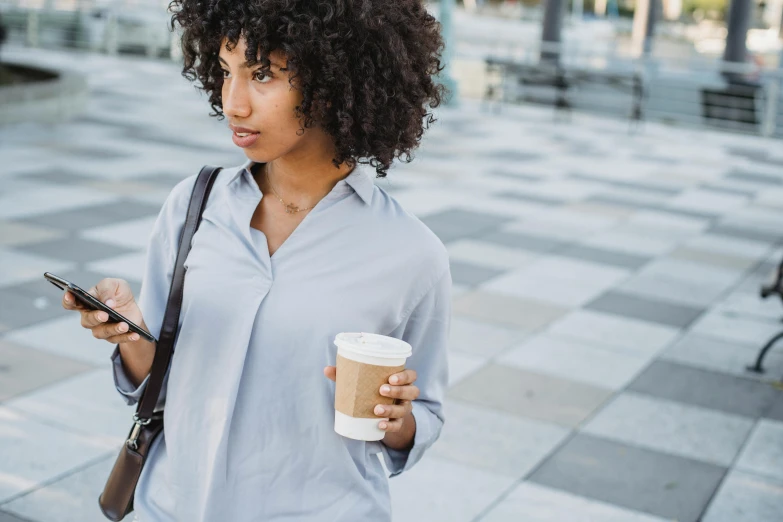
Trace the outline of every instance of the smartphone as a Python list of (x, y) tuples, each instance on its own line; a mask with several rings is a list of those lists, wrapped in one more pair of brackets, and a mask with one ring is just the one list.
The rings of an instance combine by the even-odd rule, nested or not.
[(111, 322), (125, 322), (129, 327), (129, 331), (139, 334), (141, 338), (145, 339), (150, 342), (157, 342), (157, 340), (148, 332), (109, 307), (93, 296), (78, 286), (66, 280), (48, 272), (43, 275), (48, 281), (62, 290), (67, 290), (83, 305), (87, 308), (93, 310), (101, 310), (107, 313)]

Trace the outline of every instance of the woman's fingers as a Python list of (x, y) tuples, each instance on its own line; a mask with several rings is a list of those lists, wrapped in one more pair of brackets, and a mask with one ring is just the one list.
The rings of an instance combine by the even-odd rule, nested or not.
[(94, 337), (100, 339), (108, 339), (115, 336), (128, 333), (129, 329), (127, 323), (123, 322), (118, 323), (109, 323), (96, 326), (91, 329)]
[(411, 401), (419, 398), (419, 389), (416, 385), (394, 386), (383, 384), (380, 389), (380, 393), (382, 396)]
[(84, 310), (85, 308), (75, 298), (71, 292), (65, 291), (63, 296), (62, 303), (63, 308), (70, 310)]
[(382, 430), (388, 433), (392, 432), (391, 433), (400, 431), (403, 425), (404, 419), (400, 418), (399, 419), (395, 419), (387, 421), (381, 421), (378, 426)]
[(108, 321), (108, 313), (98, 310), (98, 311), (85, 310), (81, 312), (81, 325), (85, 328), (91, 329)]
[(412, 411), (412, 406), (410, 401), (405, 401), (401, 404), (397, 405), (376, 405), (373, 412), (380, 417), (386, 417), (392, 419), (397, 419), (405, 417), (408, 413)]
[(138, 334), (131, 332), (106, 338), (105, 340), (113, 344), (124, 343), (137, 341), (141, 338)]

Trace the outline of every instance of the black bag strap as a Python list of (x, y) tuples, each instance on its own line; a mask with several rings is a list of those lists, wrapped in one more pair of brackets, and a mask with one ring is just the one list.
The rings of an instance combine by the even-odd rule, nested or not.
[(196, 180), (191, 196), (184, 225), (179, 240), (179, 246), (163, 321), (147, 385), (136, 411), (137, 419), (143, 423), (152, 417), (173, 352), (173, 347), (178, 328), (183, 295), (185, 269), (184, 264), (191, 247), (192, 239), (198, 227), (211, 190), (221, 167), (206, 165), (201, 170)]

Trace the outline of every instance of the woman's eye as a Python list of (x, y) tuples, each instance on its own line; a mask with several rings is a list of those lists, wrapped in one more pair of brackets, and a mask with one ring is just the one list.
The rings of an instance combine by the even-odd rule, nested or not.
[(222, 70), (222, 74), (224, 79), (226, 78), (228, 74), (230, 74), (229, 72), (223, 69)]
[(271, 80), (271, 76), (267, 73), (261, 70), (260, 70), (254, 73), (254, 79), (255, 79), (261, 83), (267, 83)]

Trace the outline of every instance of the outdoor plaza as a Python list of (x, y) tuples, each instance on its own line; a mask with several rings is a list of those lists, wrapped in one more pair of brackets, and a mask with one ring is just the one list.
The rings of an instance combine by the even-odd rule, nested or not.
[[(488, 78), (467, 84), (472, 65), (466, 59), (454, 66), (463, 88), (479, 95), (436, 110), (437, 119), (411, 164), (398, 164), (377, 184), (430, 227), (449, 249), (453, 287), (449, 385), (442, 436), (414, 469), (390, 479), (394, 522), (775, 522), (783, 514), (783, 343), (769, 350), (762, 373), (748, 371), (763, 344), (783, 330), (781, 300), (760, 298), (760, 287), (771, 282), (783, 253), (783, 147), (780, 138), (719, 131), (701, 126), (641, 121), (575, 109), (565, 118), (551, 107), (482, 102)], [(85, 79), (84, 106), (60, 123), (16, 122), (0, 129), (0, 522), (102, 522), (97, 500), (134, 414), (113, 387), (109, 342), (95, 340), (60, 303), (61, 293), (41, 277), (47, 270), (87, 287), (106, 277), (126, 278), (138, 295), (149, 234), (170, 188), (205, 164), (235, 166), (245, 161), (224, 123), (209, 117), (208, 100), (181, 77), (176, 62), (161, 58), (13, 46), (2, 48), (3, 60), (68, 71)]]

